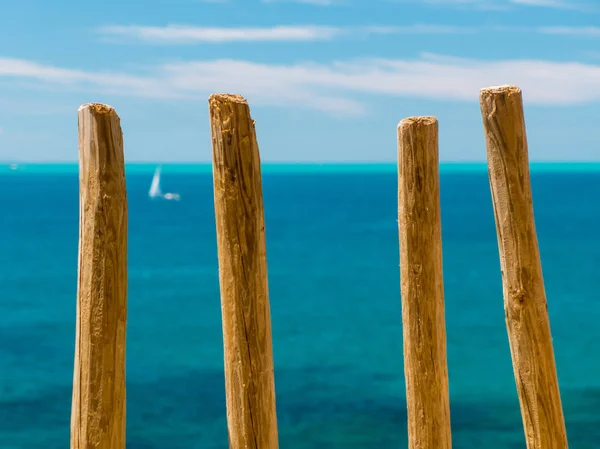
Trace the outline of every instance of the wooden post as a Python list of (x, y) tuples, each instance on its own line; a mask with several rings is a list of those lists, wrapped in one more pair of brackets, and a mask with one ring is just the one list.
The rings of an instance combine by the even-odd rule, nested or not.
[(80, 222), (76, 338), (71, 423), (71, 449), (125, 449), (125, 356), (127, 301), (127, 204), (124, 165), (123, 143), (119, 117), (111, 107), (100, 104), (85, 104), (78, 110), (80, 173)]
[(517, 86), (502, 86), (481, 89), (480, 99), (487, 151), (489, 173), (500, 255), (506, 321), (515, 376), (528, 449), (568, 448), (567, 440), (553, 350), (541, 264), (535, 226), (531, 192), (527, 142), (521, 91)]
[(438, 153), (438, 123), (436, 117), (411, 117), (401, 121), (398, 127), (398, 192), (402, 310), (409, 445), (409, 449), (451, 449), (451, 436), (444, 308)]
[(239, 95), (212, 95), (209, 99), (213, 154), (214, 193), (224, 342), (227, 419), (231, 449), (277, 449), (278, 443), (269, 299), (268, 292), (265, 233), (260, 160), (254, 125), (247, 102)]

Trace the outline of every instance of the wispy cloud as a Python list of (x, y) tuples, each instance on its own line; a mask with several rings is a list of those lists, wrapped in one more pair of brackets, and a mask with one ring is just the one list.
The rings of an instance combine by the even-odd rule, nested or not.
[(187, 44), (205, 42), (220, 43), (242, 41), (254, 42), (259, 41), (318, 41), (329, 40), (339, 37), (362, 37), (381, 34), (455, 34), (472, 32), (477, 29), (471, 28), (436, 25), (417, 24), (408, 26), (383, 26), (341, 27), (308, 25), (302, 26), (247, 27), (235, 28), (204, 27), (180, 25), (168, 25), (163, 27), (153, 26), (108, 26), (100, 27), (98, 31), (104, 36), (111, 40), (120, 42), (124, 39), (129, 39), (151, 43), (172, 44)]
[(600, 27), (591, 26), (585, 27), (544, 27), (540, 28), (540, 32), (546, 34), (568, 35), (577, 36), (600, 38)]
[(342, 0), (260, 0), (264, 3), (297, 3), (313, 5), (318, 6), (329, 6), (342, 3)]
[(459, 6), (474, 6), (478, 7), (483, 5), (483, 6), (494, 3), (489, 0), (416, 0), (420, 2), (427, 4), (436, 5)]
[(96, 92), (109, 92), (122, 95), (157, 98), (164, 97), (202, 101), (212, 92), (232, 92), (244, 94), (254, 104), (297, 108), (302, 107), (338, 114), (364, 114), (367, 105), (357, 99), (357, 94), (385, 95), (476, 102), (480, 88), (500, 84), (516, 84), (522, 87), (528, 105), (543, 104), (566, 105), (600, 101), (600, 65), (536, 60), (485, 61), (425, 54), (419, 58), (407, 60), (381, 59), (364, 59), (334, 62), (329, 64), (304, 63), (300, 64), (263, 64), (246, 61), (225, 60), (178, 62), (150, 68), (146, 72), (136, 74), (87, 72), (46, 66), (27, 61), (0, 58), (0, 74), (18, 79), (29, 78), (48, 83), (56, 88), (84, 88)]
[(105, 72), (90, 72), (56, 67), (25, 60), (6, 58), (0, 58), (0, 77), (27, 79), (34, 79), (52, 84), (56, 86), (88, 88), (96, 88), (101, 87), (106, 92), (123, 92), (129, 89), (133, 92), (147, 92), (143, 96), (154, 97), (172, 97), (174, 92), (168, 88), (164, 89), (151, 78), (146, 78), (138, 76), (119, 73)]
[(340, 30), (334, 27), (312, 26), (280, 26), (257, 28), (234, 28), (200, 27), (177, 25), (169, 25), (164, 27), (142, 26), (106, 26), (99, 29), (100, 33), (106, 36), (130, 38), (147, 42), (179, 44), (183, 43), (204, 42), (263, 41), (297, 41), (328, 40), (339, 34)]
[(568, 0), (509, 0), (509, 2), (514, 4), (526, 6), (531, 6), (551, 8), (560, 9), (568, 9), (573, 10), (586, 11), (591, 9), (589, 5), (582, 4)]
[(401, 26), (374, 26), (351, 28), (341, 29), (342, 33), (340, 34), (354, 35), (363, 33), (368, 34), (457, 34), (477, 32), (480, 31), (480, 28), (474, 27), (468, 27), (439, 25), (416, 24), (415, 25)]
[(464, 8), (494, 10), (507, 10), (512, 9), (516, 6), (525, 6), (549, 8), (589, 12), (594, 11), (593, 3), (587, 3), (569, 0), (396, 0), (399, 1), (409, 1), (413, 3), (421, 3), (430, 5), (447, 6), (464, 9)]
[(419, 3), (431, 6), (452, 7), (450, 8), (459, 9), (492, 10), (503, 11), (511, 8), (507, 5), (506, 0), (394, 0), (403, 3)]
[(152, 44), (175, 45), (202, 43), (255, 42), (272, 42), (327, 41), (340, 38), (364, 38), (375, 35), (411, 34), (416, 35), (492, 33), (531, 33), (595, 37), (600, 37), (600, 27), (591, 26), (571, 27), (560, 26), (536, 27), (498, 26), (491, 25), (466, 27), (429, 24), (418, 24), (403, 26), (367, 26), (345, 27), (308, 25), (292, 26), (253, 27), (227, 28), (190, 26), (173, 24), (165, 26), (102, 26), (97, 30), (108, 42), (119, 43), (130, 41)]

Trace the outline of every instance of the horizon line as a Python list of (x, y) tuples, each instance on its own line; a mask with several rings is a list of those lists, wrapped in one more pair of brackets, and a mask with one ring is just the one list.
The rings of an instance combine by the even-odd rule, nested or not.
[[(393, 173), (397, 172), (397, 162), (261, 162), (261, 171), (265, 173), (286, 173), (290, 174), (315, 173)], [(213, 162), (125, 162), (125, 171), (130, 174), (152, 174), (159, 165), (163, 167), (163, 174), (170, 173), (207, 174), (212, 173)], [(14, 163), (0, 162), (0, 174), (5, 175), (32, 174), (68, 174), (79, 173), (79, 162), (38, 162)], [(600, 172), (600, 161), (533, 161), (529, 163), (530, 172)], [(439, 163), (439, 173), (478, 173), (487, 172), (488, 168), (487, 161), (445, 161)]]
[[(397, 161), (261, 161), (260, 165), (329, 165), (327, 166), (336, 165), (352, 166), (361, 165), (397, 165)], [(213, 161), (126, 161), (124, 166), (133, 165), (175, 165), (182, 166), (187, 165), (191, 166), (212, 165)], [(29, 161), (7, 160), (0, 160), (0, 166), (5, 166), (16, 165), (23, 166), (27, 165), (31, 166), (48, 165), (52, 166), (61, 165), (79, 165), (79, 161)], [(596, 165), (600, 165), (600, 160), (530, 160), (528, 164), (561, 165), (584, 165), (582, 164)], [(486, 165), (489, 163), (485, 160), (474, 160), (457, 161), (450, 160), (446, 161), (439, 161), (439, 165)]]

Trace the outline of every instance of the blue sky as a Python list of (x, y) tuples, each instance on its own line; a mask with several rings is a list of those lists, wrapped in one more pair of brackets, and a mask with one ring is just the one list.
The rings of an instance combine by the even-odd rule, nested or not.
[(407, 115), (436, 115), (440, 123), (440, 160), (445, 161), (485, 161), (485, 152), (478, 98), (480, 88), (501, 84), (518, 84), (523, 90), (531, 160), (542, 161), (600, 161), (600, 2), (589, 0), (212, 0), (140, 0), (89, 2), (67, 0), (22, 0), (0, 4), (0, 161), (77, 161), (77, 108), (85, 102), (101, 102), (114, 106), (121, 117), (127, 161), (209, 161), (211, 155), (207, 99), (212, 92), (240, 93), (248, 99), (254, 117), (263, 161), (396, 161), (396, 124)]

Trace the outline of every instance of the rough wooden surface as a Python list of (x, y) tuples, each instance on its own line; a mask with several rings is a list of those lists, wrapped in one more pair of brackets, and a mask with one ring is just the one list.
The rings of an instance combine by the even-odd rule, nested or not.
[(438, 121), (433, 117), (411, 117), (401, 121), (398, 127), (398, 192), (402, 310), (409, 444), (409, 449), (450, 449), (451, 439), (443, 284), (438, 151)]
[(230, 449), (276, 449), (278, 445), (270, 314), (268, 291), (264, 218), (259, 150), (254, 125), (247, 102), (240, 95), (211, 95), (209, 102), (212, 138), (214, 191), (224, 343), (227, 417), (230, 445)]
[(81, 107), (78, 111), (80, 171), (80, 222), (76, 338), (71, 423), (71, 449), (125, 449), (125, 356), (127, 297), (127, 204), (124, 166), (123, 143), (119, 117), (111, 107), (99, 104), (88, 104)]
[(488, 157), (489, 177), (493, 201), (499, 248), (503, 287), (506, 321), (515, 376), (528, 449), (567, 448), (567, 440), (556, 370), (539, 252), (534, 219), (530, 181), (528, 150), (521, 92), (519, 88), (512, 86), (502, 86), (484, 89), (479, 93)]

